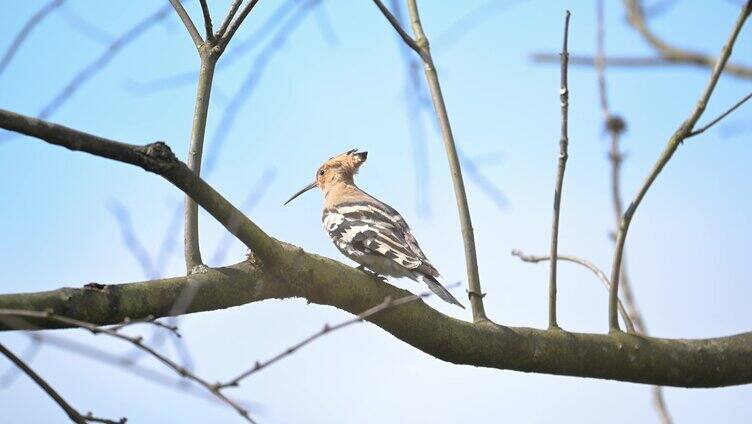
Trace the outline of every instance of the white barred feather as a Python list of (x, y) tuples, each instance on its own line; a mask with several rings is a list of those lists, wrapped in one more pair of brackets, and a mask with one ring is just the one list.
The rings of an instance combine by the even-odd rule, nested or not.
[(322, 215), (323, 226), (338, 249), (346, 256), (378, 274), (396, 277), (407, 277), (417, 281), (420, 278), (438, 295), (447, 302), (463, 306), (435, 279), (440, 275), (423, 253), (405, 220), (396, 210), (364, 193), (363, 201), (345, 203), (325, 209)]

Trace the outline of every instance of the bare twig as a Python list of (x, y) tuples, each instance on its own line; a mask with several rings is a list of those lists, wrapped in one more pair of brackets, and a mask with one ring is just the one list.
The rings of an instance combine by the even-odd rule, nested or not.
[[(140, 265), (146, 278), (159, 278), (164, 275), (164, 271), (169, 254), (173, 252), (179, 227), (182, 207), (178, 205), (167, 228), (158, 252), (152, 257), (139, 240), (131, 223), (127, 209), (118, 202), (112, 202), (111, 209), (117, 220), (125, 246)], [(179, 338), (172, 338), (171, 340), (180, 356), (183, 366), (189, 369), (193, 369), (193, 362), (189, 351), (185, 343)], [(156, 347), (161, 346), (166, 339), (163, 331), (156, 331), (149, 340), (149, 344)], [(133, 352), (125, 356), (124, 361), (133, 364), (143, 352), (135, 347)], [(175, 328), (179, 318), (173, 316), (168, 318), (168, 327)]]
[[(654, 67), (664, 69), (670, 66), (685, 66), (689, 64), (682, 62), (671, 62), (661, 57), (635, 56), (609, 56), (604, 58), (604, 65), (607, 67), (619, 68)], [(596, 56), (584, 54), (570, 54), (570, 65), (592, 67), (596, 67)], [(560, 55), (556, 53), (537, 52), (530, 55), (531, 60), (535, 62), (541, 63), (560, 64)], [(732, 66), (728, 69), (734, 69)], [(749, 76), (752, 77), (752, 71)]]
[(161, 386), (177, 390), (214, 403), (221, 403), (222, 401), (204, 390), (197, 390), (197, 386), (193, 385), (182, 384), (185, 380), (175, 380), (172, 374), (168, 375), (148, 367), (141, 366), (136, 363), (106, 350), (97, 348), (88, 344), (76, 342), (67, 338), (58, 336), (48, 333), (42, 334), (38, 332), (27, 332), (26, 334), (34, 341), (41, 345), (50, 346), (108, 365), (121, 368), (131, 374), (142, 379)]
[(128, 211), (121, 203), (116, 200), (111, 200), (108, 205), (108, 208), (115, 218), (119, 226), (122, 240), (125, 246), (138, 263), (145, 277), (151, 279), (160, 277), (160, 272), (156, 267), (146, 249), (135, 234)]
[[(191, 136), (187, 162), (188, 167), (199, 176), (201, 171), (201, 164), (212, 83), (217, 60), (219, 56), (215, 54), (201, 54), (201, 61)], [(200, 251), (198, 223), (198, 206), (190, 197), (186, 196), (184, 214), (184, 256), (188, 273), (192, 272), (197, 267), (203, 264)]]
[[(378, 313), (397, 306), (423, 298), (431, 296), (432, 292), (425, 292), (417, 295), (409, 295), (395, 300), (390, 297), (385, 298), (381, 303), (359, 314), (354, 317), (334, 325), (324, 324), (322, 329), (291, 346), (266, 361), (256, 361), (253, 367), (224, 383), (217, 383), (215, 386), (220, 389), (228, 387), (237, 387), (241, 381), (253, 374), (291, 355), (303, 347), (311, 343), (317, 339), (338, 330), (356, 323), (362, 322), (366, 319)], [(447, 288), (452, 288), (459, 284), (448, 285)]]
[(214, 36), (212, 22), (210, 14), (209, 7), (206, 0), (200, 0), (200, 4), (202, 11), (204, 22), (206, 37), (206, 41), (213, 41)]
[[(616, 227), (618, 227), (623, 211), (623, 204), (620, 192), (621, 165), (623, 157), (619, 147), (621, 138), (626, 126), (620, 117), (612, 115), (609, 105), (604, 64), (605, 60), (605, 31), (604, 0), (597, 0), (596, 5), (596, 69), (601, 110), (605, 127), (611, 138), (609, 159), (611, 166), (611, 187)], [(647, 336), (647, 329), (633, 294), (631, 282), (627, 271), (626, 260), (623, 256), (621, 273), (622, 285), (621, 289), (628, 310), (628, 314), (634, 322), (633, 326), (627, 323), (627, 331), (632, 332), (636, 331)], [(652, 388), (653, 405), (663, 424), (671, 424), (671, 419), (663, 395), (663, 390), (659, 385)], [(624, 316), (624, 307), (619, 300), (619, 311)]]
[[(603, 59), (604, 65), (608, 67), (647, 67), (651, 66), (662, 67), (669, 65), (662, 58), (656, 57), (644, 57), (610, 56)], [(581, 54), (570, 54), (570, 65), (576, 65), (580, 66), (593, 67), (597, 66), (597, 56)], [(541, 63), (560, 64), (560, 53), (535, 52), (530, 55), (531, 60), (535, 62)]]
[[(42, 348), (42, 342), (37, 339), (31, 339), (29, 344), (21, 355), (24, 362), (29, 363), (35, 358)], [(22, 372), (18, 367), (11, 366), (6, 372), (0, 375), (0, 390), (10, 386)]]
[(172, 6), (166, 5), (139, 22), (114, 40), (112, 42), (103, 53), (79, 71), (53, 99), (45, 106), (41, 110), (37, 116), (44, 120), (50, 116), (66, 102), (70, 99), (75, 92), (86, 82), (103, 69), (115, 56), (124, 47), (132, 42), (156, 24), (168, 16)]
[[(567, 255), (557, 255), (557, 261), (567, 261), (581, 265), (589, 269), (603, 284), (607, 292), (610, 287), (610, 283), (605, 273), (594, 264), (586, 259), (575, 256)], [(551, 260), (551, 256), (528, 255), (519, 250), (512, 250), (511, 254), (517, 257), (524, 262), (533, 263), (537, 263)], [(630, 332), (634, 332), (635, 326), (620, 299), (618, 305), (620, 314)]]
[[(247, 16), (258, 2), (258, 0), (250, 0), (241, 11), (239, 15), (231, 22), (227, 28), (223, 33), (220, 39), (219, 46), (226, 46), (232, 38), (234, 34)], [(231, 7), (231, 13), (232, 11), (232, 7), (235, 7), (234, 3)]]
[(752, 9), (752, 0), (748, 0), (741, 12), (722, 50), (707, 84), (689, 117), (683, 122), (670, 138), (666, 147), (655, 164), (633, 200), (622, 217), (617, 236), (611, 274), (612, 285), (609, 298), (609, 325), (610, 331), (615, 332), (619, 331), (619, 327), (617, 315), (617, 304), (620, 273), (621, 273), (622, 257), (628, 230), (634, 213), (652, 184), (673, 155), (676, 150), (692, 131), (697, 122), (704, 112), (708, 101), (712, 94), (723, 70), (731, 54), (735, 41)]
[(233, 0), (227, 13), (226, 16), (214, 37), (218, 38), (222, 37), (225, 33), (228, 27), (235, 15), (241, 4), (243, 0)]
[(474, 159), (467, 156), (461, 148), (457, 147), (458, 156), (463, 169), (470, 180), (473, 183), (494, 203), (499, 210), (505, 210), (509, 204), (509, 200), (501, 189), (490, 178), (483, 174), (479, 166)]
[(169, 0), (178, 15), (186, 28), (194, 43), (197, 48), (200, 48), (204, 41), (199, 33), (192, 20), (182, 5), (180, 0)]
[[(220, 154), (234, 125), (243, 105), (249, 100), (261, 77), (267, 68), (272, 58), (281, 52), (281, 48), (298, 27), (302, 21), (309, 13), (311, 9), (321, 2), (320, 0), (308, 0), (294, 5), (294, 13), (287, 16), (283, 13), (274, 13), (275, 17), (280, 18), (279, 22), (267, 21), (277, 26), (272, 32), (272, 36), (255, 58), (240, 86), (230, 99), (221, 116), (211, 139), (211, 144), (207, 152), (205, 162), (205, 171), (207, 176), (215, 170)], [(280, 7), (279, 12), (284, 11)]]
[(414, 50), (420, 57), (423, 54), (420, 47), (418, 46), (416, 42), (402, 27), (399, 21), (380, 0), (373, 0), (375, 4), (379, 9), (401, 38), (407, 46)]
[(568, 157), (568, 103), (569, 99), (568, 82), (568, 41), (570, 13), (567, 9), (565, 14), (563, 43), (561, 57), (561, 73), (559, 94), (561, 110), (561, 134), (559, 144), (560, 149), (556, 176), (550, 249), (550, 255), (552, 259), (550, 263), (549, 288), (549, 329), (558, 329), (556, 306), (557, 284), (557, 262), (558, 243), (560, 208), (564, 174)]
[[(232, 45), (222, 55), (221, 67), (218, 67), (217, 71), (225, 70), (259, 45), (266, 37), (278, 33), (277, 28), (283, 26), (287, 16), (298, 8), (307, 5), (321, 4), (321, 0), (310, 0), (302, 4), (296, 0), (287, 0), (276, 8), (274, 12), (247, 38)], [(195, 70), (178, 73), (142, 82), (131, 80), (126, 88), (139, 94), (149, 94), (185, 85), (196, 81), (198, 74)]]
[(87, 420), (60, 395), (40, 376), (22, 360), (2, 344), (0, 344), (0, 352), (5, 356), (27, 375), (54, 400), (65, 412), (68, 417), (74, 422), (78, 424), (86, 424)]
[(131, 326), (135, 324), (148, 324), (168, 331), (178, 338), (182, 337), (178, 330), (178, 327), (173, 325), (162, 323), (164, 322), (157, 321), (153, 315), (148, 316), (143, 318), (138, 319), (134, 319), (126, 318), (122, 323), (114, 325), (109, 327), (110, 330), (117, 331), (126, 327)]
[(8, 309), (0, 309), (0, 316), (19, 318), (34, 318), (48, 320), (63, 323), (67, 325), (87, 330), (95, 335), (102, 334), (130, 343), (148, 354), (181, 376), (199, 384), (207, 389), (215, 396), (231, 407), (249, 422), (253, 422), (247, 410), (232, 399), (228, 398), (209, 382), (183, 367), (144, 343), (142, 336), (131, 336), (118, 331), (124, 327), (133, 323), (146, 321), (131, 321), (116, 325), (110, 328), (99, 326), (86, 322), (45, 311), (35, 311)]
[[(288, 0), (286, 3), (278, 7), (272, 15), (249, 36), (244, 40), (237, 42), (222, 55), (222, 66), (217, 70), (222, 71), (241, 58), (259, 44), (263, 37), (274, 32), (274, 29), (279, 26), (284, 22), (284, 16), (296, 8), (286, 6), (294, 6), (295, 0)], [(142, 82), (136, 81), (130, 81), (127, 88), (139, 94), (150, 94), (164, 90), (182, 86), (194, 82), (199, 74), (195, 71), (187, 71)]]
[(652, 4), (648, 5), (643, 11), (645, 17), (650, 19), (658, 17), (666, 13), (671, 10), (671, 8), (675, 6), (678, 0), (657, 0)]
[[(207, 45), (197, 43), (197, 48), (201, 61), (191, 136), (187, 164), (192, 171), (200, 175), (209, 105), (213, 78), (217, 61), (239, 27), (259, 0), (250, 0), (233, 21), (219, 39), (215, 39), (212, 34), (210, 18), (206, 1), (201, 1), (204, 14), (208, 40)], [(186, 267), (189, 274), (198, 270), (203, 266), (200, 249), (199, 237), (198, 206), (194, 200), (186, 195), (185, 200), (184, 253)], [(170, 0), (196, 42), (196, 36), (200, 37), (185, 11), (177, 0)], [(237, 10), (237, 5), (232, 4), (226, 22)]]
[(659, 417), (661, 424), (671, 424), (673, 421), (666, 405), (665, 400), (663, 388), (660, 386), (653, 386), (652, 389), (653, 405)]
[[(703, 66), (709, 68), (714, 68), (717, 63), (721, 62), (721, 57), (717, 59), (709, 55), (701, 53), (689, 51), (673, 46), (662, 40), (648, 27), (644, 14), (641, 0), (623, 0), (624, 5), (627, 12), (627, 20), (631, 25), (651, 47), (653, 47), (664, 61), (685, 63)], [(724, 72), (748, 78), (752, 77), (752, 68), (733, 64), (724, 67)]]
[[(410, 137), (412, 148), (413, 170), (415, 186), (414, 192), (417, 212), (419, 216), (427, 216), (431, 213), (429, 182), (430, 175), (426, 133), (424, 123), (424, 111), (430, 116), (430, 102), (425, 92), (423, 80), (420, 74), (420, 60), (415, 56), (413, 51), (403, 40), (398, 32), (395, 38), (405, 66), (405, 79), (404, 88), (406, 117), (410, 130)], [(401, 0), (391, 0), (391, 9), (396, 20), (402, 25), (404, 21), (401, 4)]]
[(713, 126), (726, 117), (734, 111), (741, 106), (752, 97), (752, 91), (736, 103), (730, 108), (721, 114), (706, 125), (698, 129), (691, 132), (686, 138), (690, 138), (700, 134), (704, 132)]
[(74, 10), (70, 4), (64, 4), (59, 10), (58, 14), (65, 20), (67, 24), (83, 35), (90, 39), (103, 45), (109, 45), (115, 38), (112, 34), (81, 16)]
[(339, 38), (335, 31), (325, 3), (322, 1), (320, 6), (316, 10), (316, 20), (320, 33), (327, 44), (331, 47), (337, 46), (340, 43)]
[[(604, 58), (604, 66), (609, 67), (623, 67), (627, 68), (640, 67), (653, 67), (665, 70), (668, 66), (693, 66), (705, 69), (710, 68), (717, 62), (714, 57), (701, 53), (682, 50), (668, 45), (653, 34), (647, 26), (644, 11), (640, 10), (639, 0), (623, 0), (627, 8), (629, 21), (656, 51), (657, 56), (610, 56)], [(752, 66), (731, 63), (727, 63), (723, 71), (726, 75), (747, 79), (752, 78)], [(597, 66), (595, 56), (584, 54), (571, 54), (570, 59), (570, 64), (574, 65), (592, 67)], [(559, 55), (555, 53), (540, 52), (531, 54), (532, 61), (542, 63), (559, 63)]]
[[(406, 80), (405, 84), (406, 112), (411, 134), (415, 179), (416, 208), (419, 215), (424, 216), (430, 214), (430, 206), (428, 184), (430, 162), (427, 158), (426, 144), (427, 142), (423, 119), (423, 111), (428, 115), (432, 114), (430, 98), (426, 90), (420, 74), (420, 60), (415, 57), (411, 48), (402, 42), (402, 38), (397, 34), (405, 66)], [(459, 160), (464, 173), (472, 183), (476, 185), (500, 210), (504, 210), (508, 205), (508, 201), (502, 190), (490, 179), (484, 174), (474, 159), (467, 156), (460, 147), (456, 146)], [(391, 5), (392, 12), (398, 22), (403, 22), (400, 4), (400, 0), (392, 0)], [(444, 37), (448, 42), (455, 38)], [(462, 25), (468, 24), (469, 20)]]
[(469, 289), (468, 292), (472, 310), (474, 322), (488, 321), (483, 304), (483, 294), (481, 289), (474, 235), (461, 168), (453, 136), (436, 69), (430, 52), (429, 43), (422, 26), (417, 6), (416, 0), (408, 0), (408, 9), (415, 37), (415, 41), (404, 31), (397, 20), (379, 0), (373, 0), (379, 9), (409, 47), (416, 51), (423, 61), (425, 74), (430, 91), (450, 167), (463, 238)]
[(29, 18), (15, 37), (10, 44), (0, 60), (0, 75), (5, 70), (17, 52), (33, 29), (48, 15), (63, 4), (65, 0), (52, 0), (43, 6)]
[(526, 0), (507, 0), (503, 1), (495, 0), (487, 0), (486, 2), (476, 7), (457, 19), (446, 29), (435, 37), (433, 41), (434, 49), (434, 53), (439, 54), (446, 52), (472, 30), (476, 29), (483, 23), (493, 18), (500, 13), (520, 4)]

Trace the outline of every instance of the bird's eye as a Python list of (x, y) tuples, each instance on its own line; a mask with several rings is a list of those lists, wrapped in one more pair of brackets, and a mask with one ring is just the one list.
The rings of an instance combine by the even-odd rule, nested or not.
[(318, 175), (323, 176), (325, 172), (323, 169), (319, 171), (318, 174)]

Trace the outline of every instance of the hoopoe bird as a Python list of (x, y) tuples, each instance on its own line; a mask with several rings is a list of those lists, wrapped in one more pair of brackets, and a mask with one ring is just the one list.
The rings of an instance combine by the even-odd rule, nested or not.
[(462, 304), (445, 289), (438, 281), (439, 273), (426, 257), (403, 217), (393, 208), (361, 190), (354, 184), (354, 177), (360, 166), (367, 160), (367, 152), (359, 152), (354, 149), (329, 159), (316, 172), (315, 180), (292, 196), (285, 205), (305, 192), (317, 187), (322, 190), (324, 197), (324, 206), (322, 218), (324, 228), (337, 248), (346, 256), (360, 264), (359, 268), (365, 272), (369, 270), (378, 276), (407, 277), (415, 281), (422, 279), (435, 294), (445, 301), (465, 308)]

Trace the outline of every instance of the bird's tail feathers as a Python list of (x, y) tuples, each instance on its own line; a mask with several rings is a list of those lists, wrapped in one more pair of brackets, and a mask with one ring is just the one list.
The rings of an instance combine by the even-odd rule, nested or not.
[(466, 309), (446, 288), (433, 277), (429, 275), (421, 275), (422, 279), (428, 286), (430, 290), (443, 300), (449, 303), (454, 304), (464, 309)]

